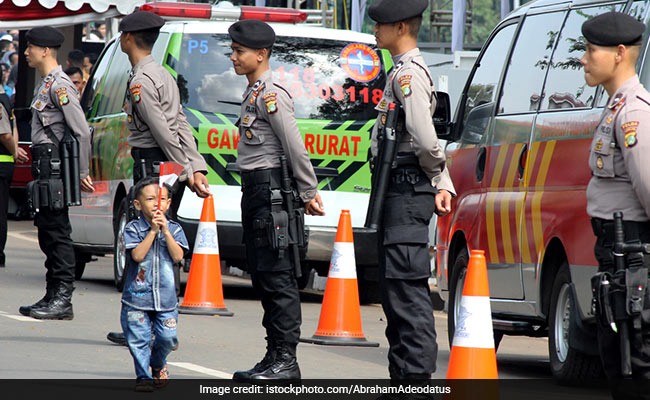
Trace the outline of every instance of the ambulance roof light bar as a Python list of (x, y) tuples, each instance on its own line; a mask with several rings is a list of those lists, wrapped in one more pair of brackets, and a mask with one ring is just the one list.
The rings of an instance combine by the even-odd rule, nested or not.
[(284, 8), (262, 7), (245, 6), (237, 7), (228, 2), (222, 2), (221, 5), (213, 5), (202, 3), (153, 2), (140, 5), (140, 10), (152, 12), (166, 19), (173, 20), (201, 19), (214, 20), (235, 20), (256, 19), (268, 22), (298, 23), (303, 22), (307, 19), (307, 13), (299, 10)]

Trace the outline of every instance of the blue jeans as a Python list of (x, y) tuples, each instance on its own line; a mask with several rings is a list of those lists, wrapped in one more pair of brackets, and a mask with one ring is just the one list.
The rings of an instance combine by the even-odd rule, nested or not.
[[(138, 310), (122, 303), (121, 318), (121, 324), (131, 354), (134, 360), (137, 380), (148, 379), (153, 379), (149, 368), (161, 368), (166, 365), (166, 358), (172, 350), (178, 343), (176, 326), (178, 315), (177, 310), (163, 312)], [(155, 334), (155, 342), (151, 345), (152, 333)]]

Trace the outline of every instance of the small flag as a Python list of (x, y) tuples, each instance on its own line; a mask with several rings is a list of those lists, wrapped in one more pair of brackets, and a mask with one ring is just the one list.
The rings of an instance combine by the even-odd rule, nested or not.
[(160, 165), (159, 186), (158, 209), (160, 209), (161, 205), (162, 188), (166, 184), (170, 186), (173, 186), (183, 172), (184, 168), (180, 165), (176, 163), (170, 162), (161, 162)]

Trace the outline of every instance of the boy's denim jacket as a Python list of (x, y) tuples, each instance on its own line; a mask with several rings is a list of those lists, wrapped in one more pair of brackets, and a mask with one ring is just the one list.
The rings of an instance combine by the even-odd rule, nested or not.
[[(122, 296), (122, 302), (136, 309), (155, 311), (170, 311), (175, 309), (178, 304), (174, 280), (173, 263), (167, 247), (164, 235), (160, 231), (145, 257), (139, 264), (130, 257), (130, 251), (138, 246), (144, 239), (150, 230), (152, 225), (141, 214), (139, 218), (128, 223), (126, 227), (124, 236), (128, 267), (126, 273), (126, 278)], [(168, 228), (175, 240), (185, 252), (189, 250), (189, 246), (182, 228), (178, 223), (168, 220)]]

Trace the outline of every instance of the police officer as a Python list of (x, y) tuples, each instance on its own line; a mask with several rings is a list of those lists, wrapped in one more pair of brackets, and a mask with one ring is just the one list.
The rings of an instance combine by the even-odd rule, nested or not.
[[(615, 268), (612, 254), (614, 238), (613, 213), (619, 211), (623, 213), (626, 241), (639, 240), (645, 243), (650, 242), (650, 165), (647, 160), (650, 153), (650, 95), (639, 81), (635, 67), (639, 53), (645, 26), (632, 17), (618, 12), (609, 12), (593, 18), (583, 24), (582, 32), (586, 41), (586, 50), (581, 62), (584, 67), (585, 79), (589, 86), (602, 85), (609, 96), (609, 100), (594, 134), (590, 150), (589, 166), (593, 173), (587, 189), (587, 207), (596, 236), (595, 255), (599, 265), (599, 270), (613, 272)], [(644, 320), (642, 332), (630, 330), (632, 371), (634, 378), (650, 379), (650, 325)], [(598, 338), (601, 357), (607, 376), (611, 379), (622, 378), (618, 334), (599, 325)], [(615, 397), (627, 397), (615, 391)], [(645, 309), (650, 308), (646, 300)]]
[[(40, 194), (41, 203), (33, 221), (38, 229), (39, 246), (46, 256), (46, 295), (34, 305), (20, 307), (19, 312), (37, 319), (61, 319), (72, 320), (73, 314), (71, 299), (74, 286), (75, 257), (70, 236), (71, 232), (67, 205), (62, 197), (61, 170), (61, 161), (59, 155), (59, 143), (62, 139), (67, 126), (76, 137), (80, 147), (79, 164), (81, 189), (87, 192), (93, 192), (94, 188), (89, 173), (90, 131), (80, 105), (77, 89), (56, 60), (57, 53), (65, 37), (57, 30), (51, 27), (37, 27), (27, 32), (28, 46), (25, 53), (29, 66), (36, 68), (42, 78), (34, 93), (34, 98), (31, 105), (32, 117), (31, 125), (32, 139), (32, 174)], [(44, 197), (49, 200), (47, 204), (43, 204)]]
[[(184, 166), (188, 187), (200, 197), (207, 197), (210, 193), (207, 178), (207, 166), (204, 158), (198, 151), (195, 139), (182, 108), (178, 86), (172, 75), (152, 58), (151, 51), (165, 21), (159, 16), (147, 11), (137, 11), (123, 18), (119, 26), (121, 49), (127, 54), (133, 68), (128, 81), (124, 109), (127, 115), (127, 126), (130, 133), (128, 140), (134, 162), (133, 174), (135, 184), (143, 178), (140, 160), (145, 160), (147, 175), (152, 174), (153, 161), (171, 161)], [(119, 344), (127, 345), (122, 332), (110, 332), (107, 336), (108, 340)], [(182, 191), (175, 187), (177, 193), (172, 204), (174, 218), (179, 206)]]
[(445, 155), (438, 141), (431, 119), (436, 106), (433, 81), (415, 41), (428, 0), (403, 0), (397, 8), (392, 0), (378, 0), (369, 7), (368, 15), (377, 22), (374, 29), (378, 47), (389, 50), (393, 58), (394, 67), (388, 77), (381, 101), (376, 108), (379, 113), (372, 135), (372, 155), (376, 157), (378, 153), (377, 135), (384, 127), (390, 102), (400, 104), (404, 109), (405, 128), (397, 148), (397, 167), (393, 170), (386, 196), (378, 245), (382, 283), (382, 305), (387, 318), (386, 335), (390, 346), (388, 356), (390, 377), (394, 381), (429, 379), (436, 368), (437, 348), (432, 305), (428, 283), (430, 268), (427, 243), (429, 222), (434, 212), (445, 216), (450, 210), (454, 189), (445, 166)]
[(2, 87), (0, 87), (0, 268), (5, 267), (5, 263), (6, 259), (4, 251), (7, 237), (7, 219), (10, 185), (13, 177), (14, 167), (14, 156), (16, 155), (17, 145), (13, 135), (13, 117), (11, 104), (9, 98)]
[(232, 45), (231, 61), (237, 74), (246, 76), (249, 85), (244, 92), (239, 125), (240, 139), (238, 146), (237, 165), (241, 171), (242, 181), (242, 221), (248, 266), (255, 289), (261, 297), (264, 314), (262, 324), (266, 328), (267, 352), (263, 359), (250, 370), (235, 372), (234, 380), (263, 379), (300, 379), (300, 372), (296, 359), (296, 348), (300, 334), (301, 314), (298, 288), (289, 256), (281, 256), (269, 242), (267, 232), (271, 229), (272, 211), (271, 190), (278, 190), (281, 180), (280, 155), (286, 156), (296, 182), (300, 198), (305, 203), (305, 213), (312, 215), (325, 215), (320, 196), (317, 192), (317, 181), (294, 116), (294, 104), (291, 96), (285, 88), (274, 82), (269, 65), (269, 59), (276, 34), (268, 24), (255, 20), (245, 20), (234, 23), (229, 29)]

